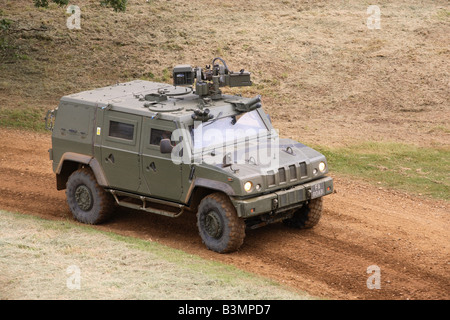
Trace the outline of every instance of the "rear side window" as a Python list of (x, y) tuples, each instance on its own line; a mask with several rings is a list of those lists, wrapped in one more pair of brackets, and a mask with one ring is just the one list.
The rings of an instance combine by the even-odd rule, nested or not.
[(135, 125), (116, 121), (110, 121), (109, 134), (110, 137), (118, 138), (132, 141), (134, 137), (134, 126)]

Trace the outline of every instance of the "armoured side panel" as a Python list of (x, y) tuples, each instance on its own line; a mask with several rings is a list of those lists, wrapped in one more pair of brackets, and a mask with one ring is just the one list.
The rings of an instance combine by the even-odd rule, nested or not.
[(91, 106), (61, 101), (56, 116), (55, 126), (52, 135), (53, 163), (53, 170), (56, 172), (63, 154), (69, 152), (92, 156), (93, 150), (93, 131), (95, 126), (94, 107)]
[(101, 167), (103, 165), (102, 160), (102, 144), (103, 122), (103, 117), (105, 112), (104, 109), (97, 107), (96, 109), (95, 107), (96, 127), (94, 128), (93, 147), (93, 155), (94, 157), (98, 162)]

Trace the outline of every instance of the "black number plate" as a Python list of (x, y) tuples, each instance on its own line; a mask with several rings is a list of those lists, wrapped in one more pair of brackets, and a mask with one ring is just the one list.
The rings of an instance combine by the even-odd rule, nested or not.
[(324, 182), (311, 186), (311, 199), (314, 199), (325, 195), (325, 187)]

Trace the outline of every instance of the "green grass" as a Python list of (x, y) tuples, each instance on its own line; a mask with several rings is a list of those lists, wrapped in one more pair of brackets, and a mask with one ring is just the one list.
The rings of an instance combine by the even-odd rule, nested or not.
[(35, 108), (30, 107), (25, 109), (0, 109), (0, 127), (19, 128), (38, 131), (44, 132), (45, 128), (45, 124), (44, 120), (45, 116), (45, 111)]
[(178, 265), (181, 265), (193, 272), (204, 274), (206, 276), (214, 278), (216, 283), (231, 285), (235, 285), (236, 277), (240, 278), (241, 281), (246, 280), (256, 282), (263, 280), (269, 285), (281, 288), (281, 285), (269, 279), (264, 279), (252, 274), (239, 269), (231, 265), (226, 265), (219, 262), (212, 261), (207, 261), (197, 256), (186, 253), (177, 249), (173, 249), (156, 242), (151, 242), (136, 238), (128, 237), (109, 232), (95, 231), (96, 232), (101, 232), (118, 241), (126, 243), (132, 247), (141, 250), (151, 252), (159, 258)]
[(407, 144), (395, 143), (369, 142), (345, 147), (333, 148), (319, 146), (315, 148), (320, 151), (326, 156), (331, 172), (363, 178), (376, 183), (380, 183), (384, 186), (402, 190), (416, 194), (420, 194), (446, 200), (450, 200), (450, 152), (449, 148), (431, 147), (419, 147)]
[[(13, 213), (0, 210), (0, 295), (0, 299), (132, 299), (144, 300), (149, 299), (163, 300), (168, 299), (215, 299), (253, 299), (257, 300), (276, 299), (317, 299), (305, 293), (282, 285), (273, 281), (222, 263), (206, 260), (194, 255), (151, 241), (123, 236), (110, 232), (101, 231), (90, 226), (81, 226), (71, 221), (51, 221), (18, 213)], [(80, 290), (69, 290), (66, 286), (68, 275), (66, 270), (68, 266), (76, 266), (80, 268), (81, 284)]]

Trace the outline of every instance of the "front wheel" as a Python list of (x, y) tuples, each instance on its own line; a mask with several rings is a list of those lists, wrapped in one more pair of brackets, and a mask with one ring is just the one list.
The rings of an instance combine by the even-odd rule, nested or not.
[(311, 200), (305, 205), (299, 209), (295, 211), (293, 217), (282, 221), (287, 225), (295, 228), (304, 229), (311, 228), (315, 226), (319, 221), (322, 215), (323, 207), (323, 200), (322, 198), (323, 197)]
[(226, 253), (236, 251), (243, 243), (245, 236), (245, 223), (243, 219), (238, 217), (235, 209), (230, 200), (225, 194), (219, 193), (215, 193), (207, 196), (200, 203), (197, 215), (197, 223), (200, 235), (204, 244), (211, 250), (220, 253)]

